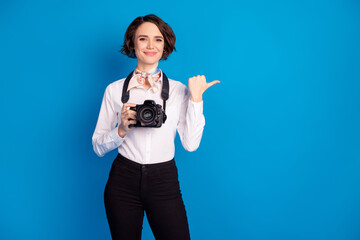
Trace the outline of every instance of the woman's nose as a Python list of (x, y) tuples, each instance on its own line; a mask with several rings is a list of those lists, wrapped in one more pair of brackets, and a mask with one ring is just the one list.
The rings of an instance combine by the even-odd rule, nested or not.
[(148, 42), (148, 46), (147, 47), (151, 49), (153, 46), (153, 44), (151, 40), (149, 41)]

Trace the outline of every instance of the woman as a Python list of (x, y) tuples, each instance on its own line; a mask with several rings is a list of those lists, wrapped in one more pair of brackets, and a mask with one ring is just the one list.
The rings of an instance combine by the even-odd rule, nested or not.
[[(112, 165), (104, 193), (105, 209), (111, 233), (113, 239), (122, 239), (126, 240), (141, 239), (142, 224), (145, 211), (154, 236), (158, 240), (190, 239), (187, 217), (180, 190), (174, 156), (175, 151), (174, 142), (177, 130), (184, 148), (189, 151), (195, 151), (200, 143), (205, 122), (203, 111), (202, 93), (208, 88), (220, 81), (215, 81), (208, 83), (203, 75), (189, 78), (189, 90), (182, 83), (168, 78), (158, 67), (160, 59), (166, 60), (175, 48), (175, 36), (170, 26), (153, 14), (136, 18), (129, 26), (126, 32), (122, 53), (137, 60), (137, 65), (134, 71), (126, 78), (114, 82), (108, 85), (104, 94), (97, 124), (92, 139), (94, 150), (98, 156), (103, 156), (108, 152), (117, 148), (118, 154)], [(138, 127), (130, 126), (138, 123), (136, 105), (142, 105), (145, 100), (153, 100), (164, 109), (167, 117), (160, 127)]]

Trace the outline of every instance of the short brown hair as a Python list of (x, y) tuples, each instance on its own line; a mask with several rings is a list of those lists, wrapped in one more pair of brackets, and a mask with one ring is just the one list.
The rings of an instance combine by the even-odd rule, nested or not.
[(133, 21), (129, 26), (126, 31), (124, 39), (124, 43), (121, 50), (120, 50), (122, 54), (126, 55), (132, 58), (136, 58), (135, 51), (135, 47), (134, 43), (136, 30), (142, 23), (146, 22), (150, 22), (156, 25), (159, 29), (164, 38), (164, 51), (161, 59), (166, 60), (169, 55), (175, 50), (176, 52), (175, 44), (176, 38), (174, 33), (171, 27), (159, 17), (153, 14), (151, 14), (144, 16), (140, 16), (133, 20)]

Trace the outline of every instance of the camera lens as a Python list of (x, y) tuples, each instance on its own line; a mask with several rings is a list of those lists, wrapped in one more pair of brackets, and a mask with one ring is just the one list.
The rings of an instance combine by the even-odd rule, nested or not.
[(145, 119), (150, 119), (152, 116), (152, 112), (148, 110), (146, 111), (144, 111), (143, 115)]
[(140, 121), (144, 122), (145, 123), (149, 123), (153, 121), (156, 115), (154, 109), (151, 107), (145, 107), (141, 109), (140, 109), (139, 113)]

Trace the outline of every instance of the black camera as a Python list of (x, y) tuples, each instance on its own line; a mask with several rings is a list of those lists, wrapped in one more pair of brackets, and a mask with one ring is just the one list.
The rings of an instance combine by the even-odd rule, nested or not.
[(162, 123), (165, 123), (165, 121), (167, 117), (164, 110), (163, 110), (161, 105), (155, 103), (155, 101), (151, 100), (145, 100), (143, 104), (139, 104), (134, 107), (130, 107), (130, 109), (136, 111), (136, 116), (137, 120), (136, 124), (132, 124), (128, 126), (130, 127), (161, 127)]

